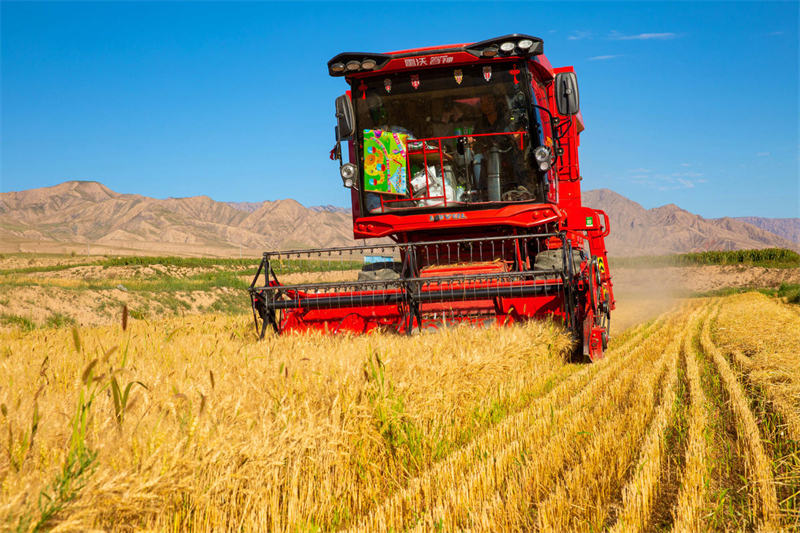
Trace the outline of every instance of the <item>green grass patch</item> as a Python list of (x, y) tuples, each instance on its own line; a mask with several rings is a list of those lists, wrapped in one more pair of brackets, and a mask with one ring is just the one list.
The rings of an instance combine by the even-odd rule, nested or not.
[(130, 278), (126, 279), (81, 281), (74, 285), (64, 285), (59, 279), (46, 279), (24, 280), (10, 279), (2, 281), (5, 287), (20, 286), (60, 287), (66, 290), (80, 291), (87, 290), (115, 290), (120, 285), (131, 292), (171, 292), (208, 291), (215, 288), (226, 287), (239, 290), (245, 290), (250, 284), (239, 277), (240, 273), (220, 271), (214, 271), (181, 278), (166, 276), (151, 277), (140, 279)]
[(114, 257), (106, 258), (99, 263), (104, 267), (140, 265), (145, 266), (158, 265), (191, 268), (211, 267), (216, 266), (239, 267), (248, 267), (255, 268), (260, 259), (248, 258), (220, 258), (198, 257), (157, 257), (125, 256), (123, 257)]
[(90, 266), (99, 264), (97, 262), (82, 262), (84, 263), (62, 264), (58, 264), (45, 266), (25, 267), (21, 268), (3, 269), (0, 270), (0, 275), (24, 274), (28, 274), (46, 272), (56, 272), (70, 269), (80, 267)]
[(696, 292), (691, 292), (690, 297), (696, 298), (719, 297), (723, 297), (750, 292), (758, 292), (767, 296), (784, 299), (791, 304), (800, 305), (800, 284), (783, 283), (777, 288), (738, 287), (726, 287), (710, 291)]
[(76, 321), (71, 317), (62, 313), (54, 312), (46, 319), (45, 327), (53, 328), (57, 328), (70, 327), (76, 325)]
[(4, 314), (0, 314), (0, 324), (11, 326), (15, 326), (24, 331), (31, 331), (37, 328), (36, 327), (35, 323), (29, 319), (24, 317), (12, 314)]
[(800, 284), (794, 284), (782, 283), (776, 292), (776, 296), (782, 298), (786, 298), (788, 303), (800, 305)]

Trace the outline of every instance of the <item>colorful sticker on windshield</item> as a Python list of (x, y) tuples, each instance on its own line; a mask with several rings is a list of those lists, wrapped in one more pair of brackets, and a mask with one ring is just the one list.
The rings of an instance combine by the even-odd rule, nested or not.
[(397, 195), (407, 195), (407, 174), (406, 170), (407, 156), (407, 146), (408, 134), (389, 133), (379, 130), (364, 130), (364, 156), (365, 190), (372, 192)]
[(519, 81), (518, 83), (517, 75), (520, 74), (520, 70), (518, 69), (516, 65), (509, 71), (513, 76), (514, 78), (514, 85), (518, 85)]
[(362, 80), (358, 88), (361, 92), (362, 90), (362, 99), (366, 100), (366, 91), (368, 87), (367, 86), (363, 80)]
[(492, 76), (492, 70), (491, 66), (484, 66), (483, 69), (483, 75), (486, 81), (489, 82)]
[(455, 82), (456, 81), (459, 85), (461, 84), (463, 79), (463, 75), (462, 70), (458, 69), (454, 71)]
[(419, 75), (411, 75), (411, 83), (413, 88), (416, 89), (418, 88), (420, 84)]
[(391, 91), (392, 86), (392, 82), (390, 78), (386, 78), (384, 81), (384, 86), (387, 93), (390, 93)]

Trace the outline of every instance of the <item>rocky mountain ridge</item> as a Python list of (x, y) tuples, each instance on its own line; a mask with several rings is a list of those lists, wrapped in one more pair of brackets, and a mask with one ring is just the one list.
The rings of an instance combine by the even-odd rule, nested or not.
[[(257, 250), (344, 246), (353, 245), (351, 210), (333, 206), (316, 206), (308, 208), (291, 199), (259, 202), (218, 202), (206, 196), (159, 199), (133, 194), (118, 193), (97, 182), (69, 181), (56, 186), (16, 192), (0, 193), (0, 239), (7, 242), (52, 243), (80, 243), (170, 251), (170, 246), (215, 247), (219, 249)], [(800, 245), (790, 239), (798, 239), (797, 219), (706, 219), (673, 205), (647, 209), (623, 196), (606, 189), (584, 191), (583, 204), (604, 210), (610, 215), (612, 228), (607, 243), (610, 253), (617, 255), (652, 255), (693, 251), (777, 247), (798, 249)]]

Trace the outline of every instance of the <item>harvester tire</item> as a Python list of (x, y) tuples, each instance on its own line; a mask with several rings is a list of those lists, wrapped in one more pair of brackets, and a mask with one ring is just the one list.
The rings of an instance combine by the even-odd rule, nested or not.
[[(567, 270), (563, 264), (564, 257), (561, 249), (555, 250), (545, 250), (538, 253), (535, 258), (533, 268), (535, 270)], [(580, 270), (580, 264), (582, 260), (580, 250), (573, 249), (573, 275), (577, 275)]]

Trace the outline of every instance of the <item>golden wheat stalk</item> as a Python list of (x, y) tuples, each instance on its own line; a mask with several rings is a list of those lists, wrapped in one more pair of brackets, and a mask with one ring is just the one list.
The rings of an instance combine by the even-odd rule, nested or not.
[(772, 386), (766, 385), (753, 378), (752, 373), (757, 370), (756, 365), (751, 359), (747, 357), (738, 349), (734, 348), (731, 352), (735, 365), (751, 379), (761, 386), (761, 389), (773, 408), (782, 417), (783, 425), (792, 440), (800, 441), (800, 414), (787, 398)]
[(718, 373), (721, 378), (737, 423), (737, 428), (739, 436), (744, 438), (746, 445), (746, 460), (750, 467), (750, 472), (755, 478), (755, 488), (760, 504), (762, 522), (759, 529), (763, 531), (775, 531), (779, 529), (779, 509), (771, 463), (767, 456), (763, 446), (759, 429), (752, 412), (746, 395), (727, 361), (714, 344), (710, 335), (710, 324), (716, 317), (720, 307), (717, 307), (714, 312), (705, 319), (701, 335), (701, 345), (705, 353), (711, 356)]
[(774, 408), (783, 419), (788, 433), (793, 440), (800, 440), (800, 369), (800, 313), (796, 305), (789, 305), (757, 293), (749, 293), (726, 298), (715, 327), (716, 339), (722, 352), (741, 355), (735, 359), (738, 365), (747, 370), (748, 380), (763, 389)]

